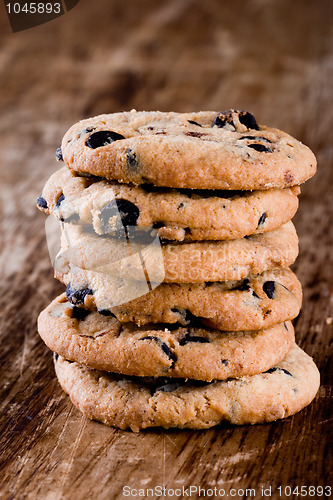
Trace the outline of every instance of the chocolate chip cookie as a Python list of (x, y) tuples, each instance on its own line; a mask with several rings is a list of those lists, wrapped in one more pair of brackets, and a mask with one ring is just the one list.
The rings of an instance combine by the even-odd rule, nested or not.
[(319, 372), (311, 357), (295, 345), (283, 360), (263, 373), (252, 376), (211, 382), (164, 378), (147, 379), (138, 377), (127, 377), (89, 368), (75, 362), (70, 362), (59, 356), (55, 356), (55, 366), (57, 377), (64, 391), (68, 393), (73, 403), (87, 417), (121, 429), (131, 428), (134, 432), (149, 427), (171, 427), (200, 429), (209, 428), (224, 421), (239, 425), (268, 422), (288, 417), (301, 410), (313, 400), (319, 388)]
[(114, 296), (100, 290), (95, 294), (91, 288), (87, 294), (83, 291), (89, 289), (85, 285), (83, 290), (75, 287), (75, 281), (67, 285), (67, 298), (73, 305), (82, 306), (90, 310), (99, 310), (105, 314), (114, 315), (120, 322), (133, 322), (140, 326), (150, 323), (178, 323), (185, 326), (199, 321), (213, 328), (230, 331), (251, 330), (258, 330), (288, 320), (294, 319), (299, 313), (302, 300), (302, 294), (301, 285), (296, 276), (290, 269), (277, 269), (273, 271), (267, 271), (261, 275), (238, 281), (175, 284), (163, 283), (153, 290), (135, 299), (118, 306), (114, 306)]
[(119, 292), (119, 279), (145, 281), (144, 269), (148, 269), (152, 284), (157, 276), (161, 278), (159, 284), (163, 281), (169, 283), (198, 283), (202, 282), (238, 280), (280, 267), (284, 268), (290, 266), (298, 255), (298, 237), (291, 221), (273, 231), (236, 240), (206, 242), (177, 242), (155, 246), (138, 243), (128, 244), (115, 238), (95, 235), (90, 229), (69, 224), (63, 225), (62, 246), (55, 263), (55, 276), (67, 285), (71, 282), (76, 289), (87, 287), (93, 290), (95, 294), (111, 297), (116, 297)]
[[(38, 207), (45, 212), (53, 215), (62, 221), (93, 226), (96, 233), (100, 235), (119, 231), (119, 222), (122, 226), (135, 225), (142, 227), (154, 227), (161, 238), (180, 241), (237, 239), (245, 236), (274, 230), (290, 220), (295, 215), (298, 205), (299, 187), (261, 191), (228, 191), (155, 188), (150, 185), (137, 186), (121, 184), (115, 181), (108, 181), (98, 178), (88, 178), (80, 176), (68, 168), (64, 167), (52, 175), (45, 185), (42, 195), (38, 199)], [(121, 216), (116, 218), (117, 211)]]
[(61, 149), (57, 151), (57, 159), (63, 159), (68, 166), (76, 171), (116, 180), (122, 183), (145, 184), (181, 188), (237, 190), (262, 190), (274, 188), (283, 188), (298, 185), (314, 175), (316, 168), (316, 159), (310, 149), (289, 135), (279, 130), (258, 125), (253, 115), (246, 111), (231, 110), (224, 112), (173, 113), (153, 112), (138, 112), (134, 110), (130, 112), (102, 115), (81, 121), (72, 126), (64, 136)]

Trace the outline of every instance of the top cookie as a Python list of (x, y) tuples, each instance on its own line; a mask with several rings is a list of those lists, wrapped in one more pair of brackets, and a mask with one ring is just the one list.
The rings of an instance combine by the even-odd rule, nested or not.
[(57, 150), (57, 159), (63, 159), (74, 171), (83, 172), (125, 183), (143, 184), (148, 183), (160, 186), (183, 188), (238, 190), (263, 190), (273, 188), (284, 188), (300, 184), (313, 176), (316, 170), (316, 160), (310, 149), (289, 135), (279, 130), (259, 125), (251, 113), (244, 111), (208, 112), (188, 113), (138, 112), (134, 110), (130, 112), (102, 115), (78, 122), (67, 131), (62, 142), (62, 148)]

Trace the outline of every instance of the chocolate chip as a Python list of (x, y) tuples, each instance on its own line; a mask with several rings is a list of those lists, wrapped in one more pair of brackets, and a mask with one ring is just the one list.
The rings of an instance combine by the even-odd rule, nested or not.
[(41, 196), (40, 195), (37, 199), (37, 206), (43, 209), (48, 209), (48, 206), (46, 200)]
[(139, 170), (138, 169), (139, 164), (135, 153), (130, 149), (128, 149), (126, 153), (126, 157), (127, 163), (130, 169), (135, 171)]
[(259, 130), (259, 128), (256, 121), (254, 117), (250, 112), (246, 111), (240, 111), (238, 117), (240, 122), (244, 125), (249, 129)]
[(270, 140), (262, 136), (243, 136), (238, 139), (239, 140), (245, 140), (243, 139), (250, 140), (264, 141), (266, 142), (273, 143)]
[[(135, 226), (140, 213), (138, 208), (134, 204), (127, 200), (121, 199), (111, 200), (113, 201), (106, 205), (102, 209), (99, 217), (104, 231), (109, 228), (109, 224), (110, 218), (117, 217), (118, 213), (119, 213), (122, 224), (125, 228), (129, 226)], [(116, 231), (120, 229), (119, 227), (115, 227)], [(111, 227), (112, 230), (112, 224)]]
[(198, 123), (192, 120), (188, 120), (188, 123), (201, 127), (203, 126)]
[(267, 214), (266, 213), (265, 211), (260, 217), (258, 223), (258, 228), (263, 226), (264, 223), (266, 219)]
[(55, 361), (57, 361), (59, 357), (59, 354), (58, 354), (54, 352), (53, 354), (54, 356)]
[(228, 123), (229, 123), (234, 126), (233, 122), (232, 120), (228, 120), (227, 116), (224, 116), (220, 114), (218, 114), (215, 119), (213, 123), (212, 127), (217, 126), (218, 128), (222, 128)]
[(176, 314), (179, 314), (180, 315), (182, 320), (185, 322), (186, 320), (186, 310), (184, 309), (175, 308), (171, 308), (170, 311)]
[(65, 200), (65, 198), (64, 194), (61, 194), (61, 195), (58, 200), (56, 204), (56, 207), (59, 208), (61, 203)]
[(275, 367), (271, 368), (265, 372), (263, 373), (273, 373), (277, 371), (281, 371), (283, 372), (287, 375), (293, 377), (293, 376), (290, 372), (285, 369), (278, 367)]
[(201, 326), (201, 319), (193, 314), (190, 310), (187, 309), (171, 308), (171, 311), (180, 315), (181, 316), (181, 320), (180, 322), (187, 325), (191, 324), (193, 326)]
[(58, 162), (59, 161), (65, 161), (63, 160), (62, 149), (60, 147), (56, 149), (55, 156)]
[(275, 286), (275, 282), (273, 281), (266, 281), (263, 286), (263, 290), (270, 300), (274, 298)]
[(90, 126), (89, 126), (85, 128), (83, 132), (86, 133), (92, 132), (92, 131), (96, 129), (96, 127)]
[(259, 297), (253, 289), (252, 292), (253, 297), (258, 298), (259, 298)]
[(173, 367), (174, 363), (176, 360), (177, 359), (175, 354), (171, 351), (167, 344), (160, 339), (159, 337), (153, 336), (146, 336), (144, 337), (143, 337), (139, 340), (153, 340), (159, 344), (162, 350), (168, 357), (172, 362), (171, 368)]
[(90, 148), (94, 149), (105, 146), (111, 144), (116, 141), (125, 139), (125, 137), (115, 132), (106, 130), (107, 131), (98, 131), (92, 134), (88, 137), (86, 141), (86, 145)]
[(169, 359), (173, 361), (173, 365), (176, 360), (177, 359), (175, 354), (171, 351), (167, 344), (163, 342), (161, 345), (161, 347), (163, 351), (168, 357)]
[(210, 343), (210, 340), (206, 338), (198, 336), (191, 336), (190, 334), (186, 334), (179, 342), (179, 345), (183, 346), (190, 342), (203, 343)]
[(88, 295), (93, 295), (93, 291), (89, 288), (87, 287), (80, 290), (76, 290), (71, 287), (71, 283), (69, 283), (66, 288), (66, 296), (69, 302), (74, 305), (82, 305), (87, 294)]
[(186, 313), (185, 320), (187, 324), (196, 324), (201, 321), (200, 320), (200, 319), (191, 312), (190, 310), (186, 309)]
[(250, 144), (246, 146), (250, 148), (251, 148), (259, 152), (272, 152), (272, 150), (261, 144), (257, 143), (253, 144)]
[(87, 310), (86, 309), (74, 306), (72, 312), (72, 317), (78, 320), (83, 320), (89, 315), (91, 311)]
[(224, 366), (228, 366), (228, 364), (229, 364), (227, 359), (223, 359), (222, 362), (222, 363)]
[(98, 313), (104, 316), (107, 316), (116, 317), (110, 310), (106, 309), (98, 309)]

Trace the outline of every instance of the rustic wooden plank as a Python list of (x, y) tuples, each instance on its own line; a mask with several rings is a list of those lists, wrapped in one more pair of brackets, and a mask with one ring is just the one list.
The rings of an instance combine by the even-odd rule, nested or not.
[[(122, 487), (127, 484), (134, 488), (162, 485), (171, 488), (193, 485), (224, 488), (255, 488), (259, 499), (260, 487), (273, 486), (275, 499), (277, 485), (322, 485), (332, 483), (331, 439), (332, 421), (331, 325), (328, 318), (332, 318), (332, 208), (330, 187), (332, 180), (332, 149), (329, 133), (332, 129), (331, 88), (333, 65), (330, 1), (310, 2), (279, 0), (223, 3), (216, 0), (142, 1), (100, 0), (98, 7), (83, 1), (65, 16), (46, 25), (13, 35), (4, 15), (0, 19), (0, 127), (2, 140), (0, 174), (0, 266), (2, 289), (0, 300), (0, 324), (1, 400), (0, 407), (1, 499), (123, 498)], [(150, 430), (137, 434), (115, 430), (87, 420), (73, 407), (56, 382), (50, 353), (39, 339), (35, 329), (38, 312), (64, 287), (53, 280), (44, 237), (44, 216), (36, 211), (34, 202), (48, 176), (58, 167), (53, 159), (54, 151), (67, 127), (80, 118), (98, 113), (132, 109), (184, 110), (240, 107), (251, 109), (260, 121), (285, 129), (312, 147), (318, 157), (319, 171), (315, 178), (302, 188), (301, 205), (295, 221), (300, 237), (301, 253), (294, 267), (304, 286), (304, 305), (296, 327), (297, 341), (316, 361), (321, 371), (322, 385), (315, 402), (299, 414), (284, 421), (254, 427), (244, 426), (235, 429), (227, 424), (207, 431)]]

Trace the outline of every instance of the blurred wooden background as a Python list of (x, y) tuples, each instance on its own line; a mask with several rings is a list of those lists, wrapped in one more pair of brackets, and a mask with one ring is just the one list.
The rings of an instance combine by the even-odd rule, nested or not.
[[(194, 485), (209, 488), (255, 488), (259, 499), (261, 486), (272, 486), (272, 498), (280, 498), (275, 487), (332, 484), (332, 370), (331, 321), (332, 315), (332, 201), (333, 125), (332, 96), (333, 56), (332, 3), (328, 0), (251, 0), (247, 1), (197, 0), (82, 0), (70, 13), (42, 26), (12, 35), (3, 4), (0, 5), (0, 164), (0, 271), (1, 275), (0, 324), (1, 401), (0, 406), (1, 499), (121, 499), (124, 484), (136, 488), (163, 485), (172, 488)], [(188, 111), (229, 109), (233, 107), (251, 110), (259, 122), (284, 129), (310, 146), (317, 156), (319, 167), (316, 177), (302, 188), (300, 209), (294, 220), (300, 236), (300, 255), (294, 267), (304, 287), (304, 306), (296, 325), (297, 342), (314, 358), (321, 371), (322, 385), (315, 402), (299, 414), (284, 421), (260, 426), (235, 428), (225, 425), (206, 431), (147, 431), (137, 434), (115, 430), (85, 419), (71, 404), (55, 380), (51, 354), (39, 339), (36, 330), (36, 316), (63, 287), (53, 279), (44, 236), (45, 217), (35, 209), (35, 200), (48, 176), (58, 168), (53, 154), (67, 128), (77, 120), (94, 114), (132, 109)], [(248, 498), (240, 492), (233, 498)]]

